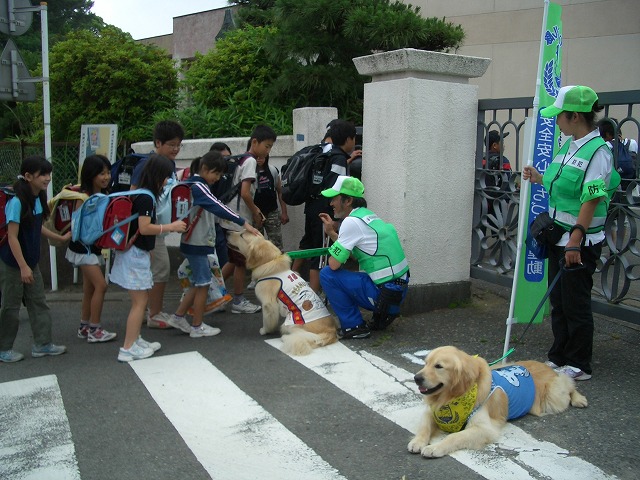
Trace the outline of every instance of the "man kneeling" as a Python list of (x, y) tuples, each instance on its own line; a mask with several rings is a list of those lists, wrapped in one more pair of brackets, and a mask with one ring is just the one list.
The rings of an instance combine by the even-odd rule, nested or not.
[[(409, 266), (394, 226), (381, 220), (376, 214), (366, 208), (367, 204), (363, 196), (365, 187), (357, 178), (345, 176), (339, 176), (332, 188), (322, 191), (322, 195), (332, 199), (330, 204), (333, 209), (335, 218), (343, 220), (337, 233), (332, 218), (326, 213), (320, 214), (325, 232), (334, 243), (330, 247), (328, 265), (320, 271), (320, 283), (341, 325), (338, 335), (343, 339), (370, 337), (370, 329), (384, 329), (398, 316), (400, 306), (406, 295), (409, 279)], [(351, 255), (357, 260), (362, 271), (356, 272), (341, 268)], [(374, 312), (369, 325), (363, 320), (359, 307)]]

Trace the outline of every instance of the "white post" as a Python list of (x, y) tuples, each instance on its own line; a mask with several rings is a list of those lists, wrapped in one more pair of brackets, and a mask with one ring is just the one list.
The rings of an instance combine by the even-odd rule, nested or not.
[[(48, 11), (46, 2), (40, 2), (41, 29), (42, 49), (43, 102), (44, 137), (45, 147), (45, 158), (52, 163), (51, 131), (50, 108), (49, 77), (49, 71), (48, 28)], [(56, 247), (49, 246), (52, 291), (58, 290), (57, 266)], [(48, 199), (53, 197), (53, 184), (50, 183), (47, 190)]]

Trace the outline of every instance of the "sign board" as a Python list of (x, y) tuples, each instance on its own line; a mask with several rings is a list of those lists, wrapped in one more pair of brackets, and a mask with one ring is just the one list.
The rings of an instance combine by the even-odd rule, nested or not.
[(0, 101), (35, 101), (36, 97), (36, 93), (35, 84), (22, 58), (13, 41), (9, 39), (0, 57)]
[(96, 154), (104, 155), (109, 160), (111, 164), (115, 163), (117, 151), (117, 141), (118, 127), (114, 124), (97, 124), (95, 125), (81, 125), (81, 131), (79, 157), (79, 176), (82, 169), (83, 162), (86, 157)]
[(33, 7), (31, 0), (0, 0), (0, 33), (13, 36), (19, 36), (25, 33), (31, 26), (33, 18), (33, 11), (21, 11), (19, 9)]

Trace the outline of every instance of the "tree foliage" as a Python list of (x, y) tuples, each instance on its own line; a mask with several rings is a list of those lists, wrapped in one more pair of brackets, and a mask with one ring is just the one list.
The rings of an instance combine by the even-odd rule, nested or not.
[(274, 34), (275, 29), (267, 27), (253, 27), (249, 25), (240, 30), (233, 30), (216, 43), (216, 47), (204, 55), (197, 53), (194, 61), (189, 64), (185, 74), (185, 85), (194, 103), (200, 103), (208, 107), (222, 107), (229, 103), (230, 99), (260, 99), (264, 92), (265, 87), (274, 75), (275, 68), (266, 58), (264, 47), (268, 38)]
[(278, 72), (278, 66), (269, 62), (264, 47), (268, 40), (275, 32), (274, 27), (254, 27), (246, 24), (245, 28), (232, 31), (216, 43), (216, 48), (204, 55), (196, 54), (196, 58), (186, 67), (184, 84), (188, 99), (180, 110), (174, 113), (183, 125), (187, 136), (212, 136), (247, 135), (256, 124), (268, 123), (280, 134), (290, 133), (292, 129), (291, 111), (293, 103), (286, 100), (276, 101), (265, 94), (267, 87)]
[(279, 72), (268, 85), (267, 95), (280, 101), (285, 98), (299, 106), (337, 106), (342, 113), (352, 118), (360, 116), (364, 79), (358, 74), (353, 63), (353, 58), (377, 52), (405, 48), (445, 51), (455, 50), (460, 46), (464, 36), (462, 28), (444, 20), (421, 17), (419, 8), (396, 1), (382, 0), (241, 0), (237, 2), (241, 7), (239, 18), (250, 25), (266, 24), (275, 26), (274, 34), (267, 37), (264, 47), (272, 64), (279, 65)]
[(53, 137), (57, 140), (77, 139), (83, 123), (114, 123), (119, 125), (121, 137), (129, 141), (149, 138), (151, 131), (151, 118), (155, 112), (175, 107), (178, 87), (177, 75), (172, 60), (166, 56), (166, 52), (155, 47), (136, 43), (130, 35), (114, 27), (106, 27), (99, 33), (88, 30), (81, 30), (69, 34), (67, 39), (58, 43), (52, 48), (50, 56), (51, 96), (52, 100), (51, 113)]

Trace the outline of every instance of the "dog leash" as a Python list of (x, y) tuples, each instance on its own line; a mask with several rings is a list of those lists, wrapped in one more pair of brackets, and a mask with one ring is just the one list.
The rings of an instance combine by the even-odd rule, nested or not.
[(328, 248), (316, 248), (286, 252), (289, 257), (293, 259), (302, 258), (311, 258), (328, 254)]
[[(519, 338), (512, 343), (516, 344), (520, 343), (531, 325), (548, 298), (559, 279), (564, 271), (573, 271), (585, 268), (584, 265), (580, 265), (570, 268), (566, 267), (564, 257), (560, 261), (560, 268), (548, 288), (533, 314), (531, 319), (526, 326)], [(515, 347), (512, 347), (501, 357), (494, 361), (489, 363), (490, 367), (505, 359), (515, 351)]]

